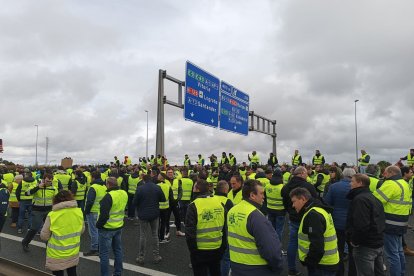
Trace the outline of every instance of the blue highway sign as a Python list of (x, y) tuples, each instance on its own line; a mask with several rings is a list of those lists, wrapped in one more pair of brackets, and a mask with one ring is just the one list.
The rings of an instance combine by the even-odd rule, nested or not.
[(248, 135), (249, 104), (249, 96), (236, 88), (221, 80), (220, 89), (221, 94), (220, 119), (220, 128), (229, 131), (244, 135)]
[(185, 90), (184, 119), (214, 127), (218, 127), (219, 111), (219, 88), (220, 82), (218, 78), (205, 71), (188, 61), (187, 60), (186, 67)]

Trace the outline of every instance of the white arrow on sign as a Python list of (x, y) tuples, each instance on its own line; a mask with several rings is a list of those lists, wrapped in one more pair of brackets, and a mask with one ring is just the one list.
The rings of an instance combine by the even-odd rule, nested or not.
[(234, 127), (235, 131), (237, 128), (235, 125)]
[(190, 114), (192, 118), (194, 115), (194, 113), (192, 112)]
[(211, 119), (211, 122), (214, 123), (214, 119)]

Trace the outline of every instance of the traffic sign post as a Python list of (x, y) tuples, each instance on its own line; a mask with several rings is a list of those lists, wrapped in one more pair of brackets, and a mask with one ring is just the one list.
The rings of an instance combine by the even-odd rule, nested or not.
[(228, 131), (244, 135), (248, 135), (249, 127), (248, 129), (249, 109), (249, 96), (236, 88), (221, 80), (220, 87), (220, 100), (220, 128)]
[(184, 119), (214, 127), (218, 127), (219, 115), (219, 86), (220, 82), (218, 78), (200, 68), (188, 61), (187, 60), (186, 67), (185, 92), (184, 115)]

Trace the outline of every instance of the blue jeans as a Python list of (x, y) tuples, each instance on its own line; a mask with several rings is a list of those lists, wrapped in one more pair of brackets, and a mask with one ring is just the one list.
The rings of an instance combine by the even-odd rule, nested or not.
[(91, 250), (98, 250), (98, 229), (96, 228), (96, 224), (98, 217), (98, 213), (90, 213), (86, 215), (87, 223), (88, 221), (88, 231), (90, 236), (91, 242)]
[(32, 213), (32, 204), (31, 200), (29, 201), (20, 201), (19, 204), (19, 214), (18, 219), (17, 228), (20, 229), (22, 228), (26, 210), (27, 210), (28, 214), (28, 220), (29, 218), (28, 225), (28, 229), (30, 229), (32, 222), (31, 211)]
[(390, 276), (401, 276), (405, 274), (405, 258), (402, 245), (402, 235), (395, 235), (384, 233), (384, 251), (388, 261), (390, 267), (389, 268)]
[(221, 276), (227, 276), (229, 275), (230, 267), (230, 261), (229, 248), (228, 245), (222, 257), (220, 265), (221, 265)]
[(278, 216), (274, 214), (269, 213), (268, 216), (269, 221), (270, 221), (273, 226), (275, 230), (278, 235), (279, 241), (281, 241), (282, 242), (284, 226), (285, 222), (285, 216)]
[(119, 276), (122, 274), (123, 266), (122, 260), (123, 258), (121, 238), (122, 233), (122, 229), (111, 231), (106, 230), (102, 229), (98, 229), (99, 237), (99, 252), (100, 262), (101, 276), (110, 276), (109, 269), (109, 252), (112, 247), (114, 255), (114, 269), (113, 276)]
[(308, 276), (335, 276), (336, 274), (336, 272), (334, 271), (325, 270), (317, 268), (308, 268)]
[(289, 271), (296, 271), (296, 259), (298, 248), (298, 235), (299, 223), (290, 221), (289, 224), (289, 228), (290, 232), (289, 235), (289, 239), (287, 253), (288, 267)]

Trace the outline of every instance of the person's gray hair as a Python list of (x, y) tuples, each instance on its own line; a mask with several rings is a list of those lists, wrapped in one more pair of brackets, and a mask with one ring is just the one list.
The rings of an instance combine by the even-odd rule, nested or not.
[(18, 181), (16, 180), (22, 180), (23, 179), (23, 175), (19, 175), (21, 174), (17, 175), (14, 177), (14, 180)]
[(117, 183), (117, 179), (114, 177), (108, 177), (106, 181), (109, 186), (113, 187), (118, 185)]
[(220, 180), (217, 184), (216, 191), (218, 192), (225, 193), (223, 192), (227, 189), (229, 189), (229, 185), (228, 185), (227, 181), (223, 180)]
[(352, 176), (356, 174), (355, 170), (352, 168), (346, 168), (344, 169), (342, 175), (343, 173), (344, 178), (350, 178), (348, 179), (352, 178)]
[(368, 174), (375, 176), (377, 176), (379, 171), (379, 166), (375, 164), (369, 164), (366, 169), (365, 172)]
[(293, 175), (298, 175), (304, 173), (308, 174), (307, 173), (307, 169), (306, 168), (302, 166), (297, 166), (299, 167), (296, 167), (293, 173)]

